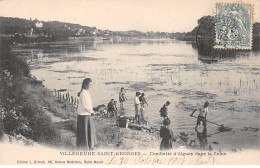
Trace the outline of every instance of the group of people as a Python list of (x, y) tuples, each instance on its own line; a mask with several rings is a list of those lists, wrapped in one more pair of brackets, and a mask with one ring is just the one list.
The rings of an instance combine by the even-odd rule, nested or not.
[[(111, 117), (111, 116), (116, 117), (118, 116), (118, 109), (116, 103), (117, 105), (117, 101), (114, 100), (114, 99), (110, 99), (112, 100), (108, 103), (107, 108), (108, 116)], [(125, 89), (122, 87), (119, 93), (119, 99), (120, 105), (120, 109), (124, 109), (124, 102), (127, 100), (125, 92)]]
[[(107, 116), (110, 117), (117, 117), (118, 115), (118, 111), (119, 113), (117, 106), (117, 101), (114, 100), (116, 99), (111, 99), (109, 103), (107, 105)], [(125, 89), (122, 87), (119, 93), (119, 99), (120, 105), (120, 109), (124, 109), (124, 102), (127, 100), (125, 92)]]
[[(148, 104), (145, 98), (145, 94), (144, 93), (136, 92), (136, 96), (134, 100), (135, 112), (135, 120), (139, 125), (142, 121), (143, 115), (145, 104), (148, 106)], [(111, 99), (107, 106), (107, 108), (108, 116), (111, 117), (111, 116), (116, 117), (118, 116), (118, 109), (116, 103), (118, 102), (113, 99)], [(124, 109), (124, 103), (127, 99), (125, 91), (126, 90), (122, 87), (119, 93), (119, 95), (120, 109)]]
[[(171, 104), (169, 103), (171, 102), (167, 101), (160, 110), (160, 116), (164, 118), (163, 123), (163, 125), (160, 130), (160, 136), (162, 139), (160, 146), (160, 149), (163, 150), (168, 150), (173, 148), (174, 135), (172, 130), (171, 130), (169, 126), (171, 122), (168, 115), (168, 106)], [(206, 134), (206, 125), (207, 121), (206, 116), (207, 118), (209, 102), (207, 101), (206, 101), (201, 109), (200, 107), (199, 110), (199, 114), (197, 118), (196, 127), (195, 125), (195, 130), (197, 133), (197, 137), (198, 137), (200, 142), (200, 146), (203, 146), (204, 149), (206, 143), (204, 141), (206, 138), (203, 139), (201, 138), (206, 136), (200, 136)], [(202, 122), (204, 129), (202, 135), (197, 129), (198, 127), (201, 123)]]
[[(77, 111), (78, 116), (77, 119), (77, 136), (76, 145), (78, 148), (82, 148), (88, 150), (93, 150), (97, 144), (97, 140), (95, 126), (92, 116), (93, 112), (94, 114), (91, 96), (89, 90), (91, 87), (92, 80), (89, 78), (85, 78), (82, 83), (81, 90), (78, 94), (79, 98), (79, 103)], [(171, 102), (167, 101), (160, 110), (160, 116), (164, 118), (163, 125), (160, 130), (160, 136), (162, 139), (160, 147), (161, 150), (172, 149), (173, 139), (173, 133), (169, 126), (171, 122), (168, 115), (168, 108)], [(136, 95), (134, 100), (135, 112), (135, 119), (139, 124), (141, 121), (141, 115), (143, 115), (145, 104), (148, 106), (148, 104), (145, 99), (145, 93), (136, 92)], [(204, 105), (200, 110), (199, 115), (197, 120), (196, 129), (201, 122), (202, 122), (205, 129), (206, 125), (206, 115), (207, 117), (209, 103), (206, 101)], [(111, 113), (115, 116), (119, 115), (117, 113), (116, 101), (113, 98), (108, 104), (108, 112), (113, 112)], [(124, 109), (124, 102), (127, 100), (124, 88), (122, 88), (119, 94), (120, 108)]]

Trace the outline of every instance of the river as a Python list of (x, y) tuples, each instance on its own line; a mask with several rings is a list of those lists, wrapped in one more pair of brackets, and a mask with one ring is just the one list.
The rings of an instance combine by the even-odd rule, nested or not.
[[(42, 80), (44, 85), (51, 90), (58, 89), (68, 89), (69, 94), (75, 97), (80, 90), (82, 80), (87, 77), (91, 77), (94, 82), (90, 92), (91, 92), (94, 105), (107, 104), (112, 97), (118, 101), (118, 94), (122, 86), (126, 89), (126, 95), (128, 99), (125, 104), (125, 110), (120, 113), (130, 116), (134, 116), (134, 99), (136, 91), (144, 92), (147, 101), (149, 105), (145, 109), (144, 115), (151, 125), (157, 127), (162, 123), (162, 119), (159, 115), (159, 110), (166, 101), (170, 101), (169, 114), (171, 121), (171, 128), (175, 133), (186, 132), (195, 132), (194, 129), (196, 123), (196, 119), (189, 116), (193, 110), (202, 106), (206, 100), (210, 102), (207, 120), (230, 127), (235, 131), (234, 135), (227, 134), (217, 135), (215, 137), (229, 136), (229, 140), (223, 140), (227, 146), (237, 144), (245, 148), (252, 147), (251, 141), (259, 141), (259, 132), (250, 131), (247, 135), (242, 130), (246, 128), (259, 128), (260, 94), (260, 52), (238, 52), (234, 53), (228, 57), (218, 59), (218, 61), (210, 62), (201, 61), (194, 43), (167, 39), (165, 40), (144, 40), (132, 42), (123, 42), (119, 43), (105, 42), (59, 42), (42, 44), (22, 45), (13, 46), (13, 52), (18, 53), (21, 57), (26, 57), (32, 68), (31, 72), (38, 80)], [(209, 123), (207, 133), (214, 135), (217, 131), (217, 126)], [(199, 112), (195, 112), (196, 117)]]

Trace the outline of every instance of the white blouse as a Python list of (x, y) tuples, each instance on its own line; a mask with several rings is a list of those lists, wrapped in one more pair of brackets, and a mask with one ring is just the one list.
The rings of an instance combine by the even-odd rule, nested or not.
[(208, 108), (200, 108), (199, 111), (199, 116), (205, 117), (206, 115), (206, 114), (210, 113), (209, 112)]
[(136, 105), (140, 104), (140, 102), (139, 97), (136, 96), (134, 100), (134, 105)]
[(78, 115), (91, 115), (92, 112), (93, 114), (93, 108), (91, 96), (88, 90), (83, 89), (80, 95), (78, 107), (77, 112)]

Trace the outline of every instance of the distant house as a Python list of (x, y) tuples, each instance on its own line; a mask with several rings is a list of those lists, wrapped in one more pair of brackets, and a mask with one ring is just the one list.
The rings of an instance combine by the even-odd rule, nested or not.
[(76, 35), (82, 35), (86, 33), (86, 30), (81, 28), (80, 27), (77, 31)]
[(42, 28), (43, 27), (43, 23), (42, 22), (38, 22), (38, 20), (35, 24), (36, 27), (38, 28)]
[(85, 30), (80, 28), (79, 31), (81, 33), (85, 34), (86, 31)]

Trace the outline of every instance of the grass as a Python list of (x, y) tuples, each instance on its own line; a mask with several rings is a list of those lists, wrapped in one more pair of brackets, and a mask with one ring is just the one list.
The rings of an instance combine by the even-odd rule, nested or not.
[(95, 119), (97, 135), (98, 143), (99, 148), (119, 148), (122, 142), (121, 139), (120, 128), (118, 128), (116, 121), (114, 118), (110, 118), (96, 117)]
[(50, 117), (45, 110), (46, 107), (55, 114), (67, 118), (73, 116), (72, 112), (75, 113), (75, 109), (67, 105), (62, 108), (60, 103), (56, 101), (56, 99), (49, 90), (44, 87), (40, 82), (31, 76), (29, 67), (24, 60), (21, 59), (10, 53), (9, 41), (0, 41), (0, 60), (1, 64), (0, 69), (2, 76), (0, 82), (0, 109), (2, 114), (0, 122), (0, 136), (7, 134), (12, 136), (21, 135), (36, 142), (50, 145), (59, 146), (68, 143), (66, 139), (62, 139), (61, 132), (55, 123), (53, 123)]

